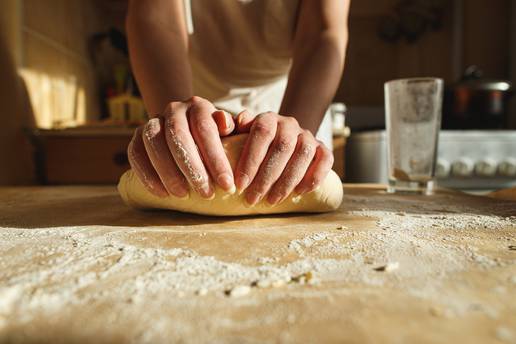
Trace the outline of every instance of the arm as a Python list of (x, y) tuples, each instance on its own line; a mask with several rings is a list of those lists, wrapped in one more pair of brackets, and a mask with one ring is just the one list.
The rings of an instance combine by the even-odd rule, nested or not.
[(250, 131), (252, 139), (247, 140), (235, 172), (236, 185), (239, 190), (246, 189), (246, 201), (254, 205), (268, 194), (267, 201), (273, 204), (279, 203), (294, 190), (298, 193), (310, 192), (318, 186), (326, 176), (333, 163), (333, 155), (324, 145), (316, 140), (314, 136), (335, 93), (343, 70), (347, 37), (347, 19), (349, 8), (349, 0), (302, 0), (298, 17), (294, 40), (293, 64), (290, 73), (287, 87), (280, 110), (280, 114), (291, 114), (296, 118), (269, 113), (262, 114), (254, 118), (244, 111), (237, 117), (237, 131)]
[(188, 37), (183, 8), (183, 0), (131, 0), (126, 20), (130, 57), (135, 76), (141, 90), (147, 111), (155, 117), (137, 129), (128, 149), (129, 162), (138, 177), (151, 192), (162, 197), (173, 195), (186, 198), (191, 188), (207, 199), (214, 195), (214, 182), (229, 192), (234, 189), (233, 173), (222, 146), (220, 135), (227, 135), (233, 130), (234, 124), (230, 115), (216, 109), (211, 102), (199, 97), (193, 97), (191, 68), (188, 58)]
[(128, 37), (129, 49), (132, 67), (143, 97), (148, 113), (153, 115), (161, 113), (166, 106), (172, 101), (180, 101), (193, 96), (191, 71), (188, 56), (188, 34), (184, 17), (183, 0), (130, 0), (126, 22), (126, 29)]
[(293, 64), (289, 76), (288, 83), (280, 110), (280, 114), (293, 114), (302, 128), (306, 128), (315, 134), (329, 105), (335, 94), (343, 71), (348, 34), (347, 25), (350, 0), (302, 0), (298, 17), (294, 40)]

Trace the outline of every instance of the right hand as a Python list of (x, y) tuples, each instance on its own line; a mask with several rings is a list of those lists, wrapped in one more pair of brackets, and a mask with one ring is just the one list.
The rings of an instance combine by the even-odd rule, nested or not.
[(211, 175), (220, 187), (229, 192), (234, 192), (235, 188), (233, 173), (223, 148), (220, 137), (228, 135), (232, 132), (235, 126), (233, 119), (230, 114), (216, 109), (212, 103), (202, 98), (195, 96), (186, 101), (169, 103), (161, 115), (151, 119), (144, 125), (137, 128), (128, 148), (128, 158), (132, 168), (140, 180), (150, 192), (160, 197), (166, 197), (172, 195), (179, 197), (186, 197), (189, 193), (189, 185), (204, 198), (208, 199), (214, 196), (214, 187)]

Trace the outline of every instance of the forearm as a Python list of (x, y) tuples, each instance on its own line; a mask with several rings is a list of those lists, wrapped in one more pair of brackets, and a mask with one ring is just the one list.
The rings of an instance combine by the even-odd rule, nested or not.
[(187, 33), (183, 21), (181, 8), (164, 7), (166, 11), (159, 7), (149, 8), (149, 4), (145, 1), (131, 1), (126, 21), (126, 25), (132, 69), (138, 83), (148, 113), (152, 115), (161, 113), (169, 102), (187, 99), (193, 95), (191, 69), (188, 60), (188, 50)]
[(293, 64), (290, 73), (287, 87), (280, 110), (280, 114), (295, 116), (301, 126), (315, 134), (321, 122), (325, 112), (330, 104), (338, 87), (344, 66), (345, 50), (345, 42), (329, 33), (321, 33), (320, 37), (315, 38), (313, 43), (304, 45), (300, 50), (294, 53)]

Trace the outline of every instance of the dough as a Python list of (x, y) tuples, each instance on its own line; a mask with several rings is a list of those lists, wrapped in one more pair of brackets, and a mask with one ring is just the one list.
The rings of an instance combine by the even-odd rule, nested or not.
[[(335, 210), (340, 206), (343, 195), (342, 183), (335, 172), (331, 171), (321, 185), (314, 191), (301, 195), (296, 196), (292, 194), (276, 206), (269, 205), (265, 199), (250, 208), (245, 202), (243, 194), (239, 195), (238, 193), (230, 194), (217, 187), (215, 193), (215, 197), (210, 200), (203, 199), (195, 192), (191, 192), (188, 198), (180, 198), (173, 196), (161, 198), (150, 193), (139, 180), (133, 171), (129, 170), (124, 173), (118, 184), (118, 191), (127, 205), (136, 208), (145, 209), (160, 208), (192, 213), (223, 216), (299, 212), (326, 212)], [(223, 144), (226, 154), (233, 169), (234, 169), (246, 140), (247, 134), (226, 137), (222, 139)]]

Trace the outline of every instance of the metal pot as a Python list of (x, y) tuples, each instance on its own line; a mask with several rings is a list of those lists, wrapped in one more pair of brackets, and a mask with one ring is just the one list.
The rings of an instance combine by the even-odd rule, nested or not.
[(475, 66), (470, 66), (465, 72), (460, 81), (452, 85), (445, 90), (443, 112), (442, 129), (504, 129), (508, 128), (508, 109), (509, 99), (512, 95), (512, 86), (510, 82), (502, 80), (496, 80), (486, 79), (482, 77), (482, 71)]

